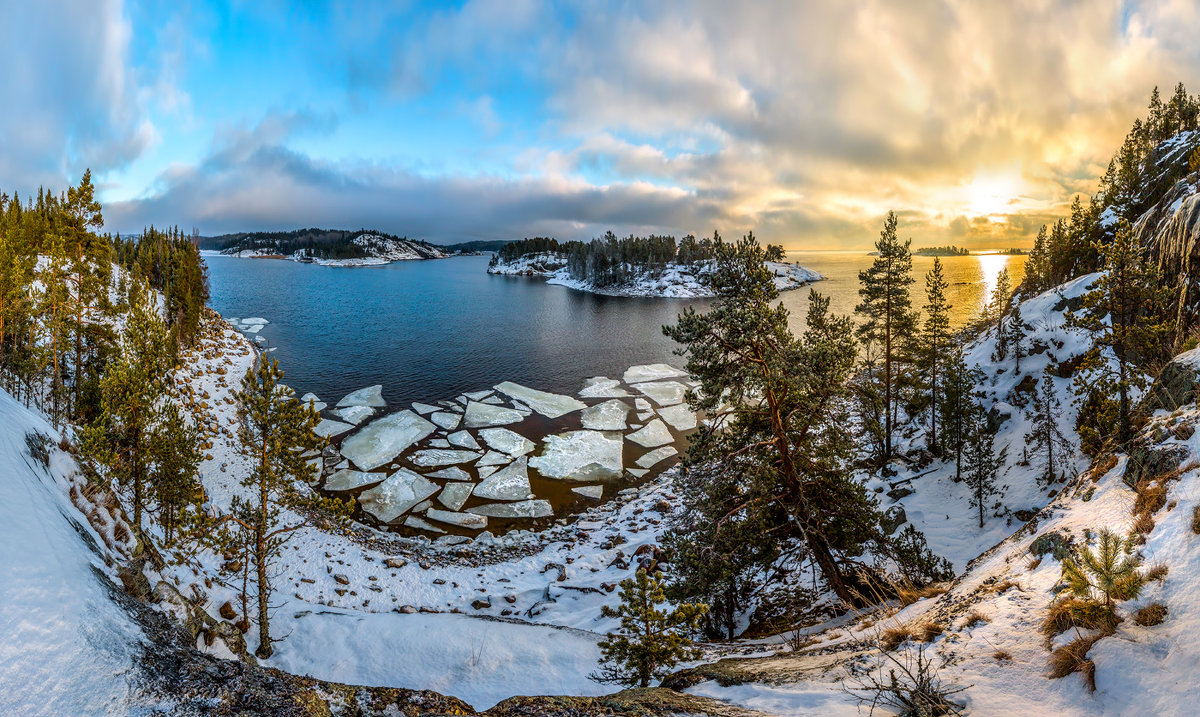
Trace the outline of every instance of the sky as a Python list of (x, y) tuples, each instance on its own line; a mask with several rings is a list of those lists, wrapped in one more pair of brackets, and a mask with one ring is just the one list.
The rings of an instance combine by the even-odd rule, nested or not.
[(1155, 85), (1167, 96), (1179, 81), (1200, 90), (1200, 4), (1185, 0), (1155, 2), (1008, 0), (1001, 2), (831, 0), (827, 2), (644, 2), (486, 0), (455, 3), (89, 0), (0, 0), (0, 190), (27, 196), (40, 185), (61, 190), (91, 168), (104, 208), (105, 230), (128, 233), (152, 224), (197, 227), (202, 234), (309, 227), (370, 228), (440, 243), (533, 236), (585, 239), (614, 232), (740, 236), (747, 232), (790, 249), (866, 249), (874, 241), (889, 209), (916, 246), (950, 243), (975, 248), (1028, 246), (1038, 226), (1063, 214), (1075, 193), (1089, 194)]

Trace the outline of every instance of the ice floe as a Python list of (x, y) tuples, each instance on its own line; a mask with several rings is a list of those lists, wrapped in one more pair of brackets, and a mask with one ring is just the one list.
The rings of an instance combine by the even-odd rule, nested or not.
[(602, 377), (593, 377), (585, 380), (584, 386), (578, 395), (582, 398), (615, 398), (628, 397), (630, 394), (620, 387), (620, 380)]
[(486, 478), (499, 469), (500, 465), (479, 466), (477, 463), (477, 471), (480, 479)]
[(319, 412), (323, 410), (327, 407), (326, 403), (321, 401), (315, 394), (310, 392), (303, 395), (300, 399), (301, 403), (311, 406), (313, 410)]
[(623, 379), (627, 384), (633, 384), (670, 378), (686, 376), (686, 372), (664, 363), (633, 366), (624, 372)]
[(409, 410), (405, 410), (374, 420), (360, 431), (346, 439), (341, 445), (341, 453), (361, 469), (370, 470), (385, 464), (417, 442), (427, 437), (434, 432), (435, 428), (433, 424)]
[(440, 438), (435, 438), (437, 439), (432, 439), (428, 442), (428, 446), (432, 448), (448, 449), (452, 447), (448, 440)]
[(477, 464), (477, 467), (506, 465), (512, 461), (513, 457), (507, 454), (496, 451), (488, 451)]
[(547, 436), (543, 454), (530, 459), (529, 465), (546, 477), (588, 481), (619, 477), (622, 471), (623, 440), (621, 433), (584, 430)]
[(533, 410), (549, 418), (558, 418), (569, 413), (583, 409), (586, 405), (573, 397), (545, 392), (530, 388), (511, 382), (503, 382), (495, 386), (495, 389), (527, 405)]
[(445, 430), (452, 430), (457, 428), (463, 417), (456, 413), (438, 411), (434, 413), (430, 416), (430, 420)]
[(480, 514), (455, 512), (430, 508), (425, 514), (426, 517), (432, 520), (469, 529), (481, 529), (487, 527), (487, 517)]
[(479, 431), (480, 438), (491, 448), (514, 457), (524, 455), (534, 450), (537, 446), (524, 436), (505, 428), (489, 428)]
[(383, 483), (360, 494), (359, 503), (362, 509), (386, 524), (395, 520), (415, 506), (438, 492), (438, 486), (417, 473), (402, 468), (387, 478)]
[(475, 451), (433, 448), (416, 451), (409, 459), (415, 464), (424, 467), (435, 467), (464, 464), (475, 460), (481, 456)]
[(670, 443), (674, 440), (672, 435), (666, 425), (660, 419), (656, 418), (641, 429), (626, 436), (629, 440), (648, 448), (651, 448)]
[(592, 485), (588, 486), (583, 486), (572, 488), (572, 492), (589, 499), (594, 500), (599, 500), (602, 498), (604, 489), (602, 485)]
[(382, 397), (382, 385), (374, 385), (351, 392), (341, 399), (336, 405), (339, 408), (350, 406), (366, 406), (379, 408), (385, 406), (386, 404)]
[(333, 411), (334, 414), (337, 415), (345, 421), (352, 424), (357, 425), (374, 414), (376, 409), (368, 406), (355, 405)]
[(485, 391), (468, 392), (464, 394), (469, 400), (482, 401), (491, 396), (493, 392), (490, 390), (483, 390)]
[(624, 430), (626, 426), (626, 420), (630, 407), (624, 402), (616, 399), (612, 399), (585, 409), (581, 412), (582, 425), (585, 429), (596, 430)]
[(636, 384), (632, 387), (648, 396), (660, 406), (667, 406), (682, 403), (687, 388), (684, 384), (673, 381), (658, 382)]
[(266, 325), (270, 323), (267, 319), (260, 317), (251, 317), (242, 319), (240, 323), (247, 326), (254, 325), (260, 325), (258, 326)]
[(547, 500), (534, 499), (510, 503), (503, 503), (487, 504), (467, 509), (467, 512), (479, 515), (500, 518), (537, 518), (553, 516), (553, 508)]
[(370, 473), (362, 471), (345, 469), (336, 471), (325, 480), (325, 489), (329, 491), (345, 491), (352, 490), (383, 481), (387, 476), (382, 473)]
[(444, 534), (446, 531), (433, 525), (418, 517), (409, 515), (402, 524), (407, 527), (434, 533)]
[(314, 433), (319, 436), (325, 438), (335, 437), (352, 429), (354, 426), (350, 424), (329, 419), (322, 419), (314, 429)]
[(438, 406), (428, 404), (419, 402), (414, 402), (412, 405), (412, 409), (418, 413), (424, 415), (430, 414), (439, 410)]
[(527, 470), (528, 466), (527, 460), (523, 457), (488, 477), (475, 486), (473, 495), (490, 500), (513, 501), (527, 499), (532, 494)]
[(481, 447), (474, 437), (467, 431), (463, 430), (448, 435), (447, 439), (450, 444), (463, 448), (474, 450), (479, 450)]
[(512, 424), (524, 421), (525, 415), (515, 409), (472, 401), (466, 405), (465, 424), (467, 428), (474, 428)]
[(649, 469), (666, 459), (678, 454), (676, 450), (673, 446), (663, 446), (648, 453), (639, 458), (636, 462), (637, 465), (643, 468)]
[(457, 481), (471, 481), (472, 479), (469, 473), (456, 466), (436, 471), (428, 474), (429, 477)]
[(474, 487), (468, 483), (451, 483), (443, 487), (437, 498), (439, 502), (450, 510), (455, 511), (459, 511), (471, 495)]
[(662, 420), (678, 431), (688, 431), (696, 428), (697, 424), (697, 420), (696, 416), (686, 404), (678, 404), (660, 409), (658, 413)]

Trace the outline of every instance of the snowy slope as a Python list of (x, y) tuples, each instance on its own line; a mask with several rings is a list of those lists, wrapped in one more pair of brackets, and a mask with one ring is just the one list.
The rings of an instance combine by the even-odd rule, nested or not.
[[(67, 497), (75, 469), (73, 461), (53, 445), (59, 436), (46, 422), (0, 390), (0, 572), (0, 690), (0, 715), (126, 714), (138, 700), (138, 685), (146, 680), (137, 664), (144, 638), (142, 630), (116, 602), (108, 568), (101, 556), (104, 539), (85, 522)], [(49, 469), (32, 457), (25, 436), (35, 432), (51, 437)]]

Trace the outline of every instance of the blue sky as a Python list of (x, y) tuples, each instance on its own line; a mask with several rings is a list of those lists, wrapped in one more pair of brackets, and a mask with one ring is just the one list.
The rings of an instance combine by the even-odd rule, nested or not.
[(0, 45), (0, 97), (8, 110), (0, 120), (0, 188), (27, 194), (39, 185), (62, 188), (90, 166), (101, 187), (108, 230), (129, 232), (151, 223), (199, 227), (202, 233), (312, 226), (379, 229), (441, 242), (548, 234), (568, 239), (631, 232), (755, 234), (793, 248), (860, 248), (872, 241), (888, 208), (902, 213), (902, 231), (921, 241), (993, 246), (1027, 243), (1039, 224), (1061, 214), (1074, 192), (1088, 192), (1155, 84), (1167, 91), (1180, 79), (1200, 89), (1200, 15), (1192, 2), (914, 2), (532, 2), (525, 0), (424, 3), (151, 2), (144, 0), (52, 0), (36, 3), (0, 2), (0, 26), (13, 30)]

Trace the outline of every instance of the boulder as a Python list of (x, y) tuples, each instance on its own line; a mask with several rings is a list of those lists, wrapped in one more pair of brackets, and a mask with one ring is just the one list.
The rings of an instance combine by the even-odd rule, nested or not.
[(1180, 354), (1167, 364), (1150, 388), (1142, 402), (1143, 409), (1150, 412), (1160, 409), (1171, 411), (1182, 406), (1194, 404), (1200, 396), (1197, 389), (1197, 377), (1200, 370), (1200, 347)]

